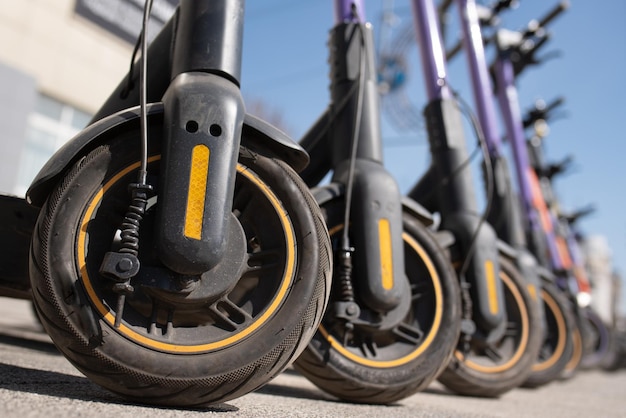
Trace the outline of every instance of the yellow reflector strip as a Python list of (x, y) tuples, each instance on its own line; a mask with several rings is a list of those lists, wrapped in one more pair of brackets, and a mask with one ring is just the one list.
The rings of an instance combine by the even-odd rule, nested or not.
[(185, 237), (200, 240), (202, 235), (202, 226), (204, 215), (204, 211), (210, 152), (207, 146), (201, 144), (195, 146), (192, 151), (189, 184), (184, 233)]
[(531, 297), (533, 300), (537, 300), (537, 291), (535, 286), (531, 284), (530, 284), (527, 286)]
[(380, 251), (381, 269), (382, 285), (383, 289), (388, 290), (393, 289), (393, 271), (392, 250), (390, 224), (388, 219), (383, 218), (378, 221)]
[(487, 260), (485, 263), (486, 276), (488, 289), (489, 305), (490, 313), (494, 314), (498, 313), (499, 309), (498, 303), (497, 290), (496, 292), (497, 286), (494, 266), (492, 260)]
[[(340, 342), (325, 329), (323, 325), (319, 326), (318, 331), (338, 353), (355, 363), (375, 368), (389, 368), (402, 366), (414, 360), (424, 353), (434, 342), (437, 335), (440, 335), (444, 301), (440, 278), (436, 269), (431, 260), (430, 255), (414, 238), (403, 232), (402, 236), (405, 243), (408, 244), (423, 263), (427, 270), (426, 274), (432, 282), (433, 288), (433, 300), (435, 304), (435, 308), (434, 317), (428, 333), (419, 345), (406, 348), (410, 351), (404, 356), (401, 351), (394, 352), (390, 359), (375, 359), (364, 356), (363, 352), (357, 349), (353, 351)], [(343, 229), (343, 225), (339, 225), (328, 230), (331, 236)]]

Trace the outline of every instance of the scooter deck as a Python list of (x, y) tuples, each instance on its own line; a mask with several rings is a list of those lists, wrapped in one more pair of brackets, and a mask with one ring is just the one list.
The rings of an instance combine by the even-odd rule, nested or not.
[(25, 199), (13, 196), (0, 195), (0, 296), (30, 299), (30, 284), (28, 270), (30, 242), (35, 223), (38, 217), (39, 209), (28, 204)]

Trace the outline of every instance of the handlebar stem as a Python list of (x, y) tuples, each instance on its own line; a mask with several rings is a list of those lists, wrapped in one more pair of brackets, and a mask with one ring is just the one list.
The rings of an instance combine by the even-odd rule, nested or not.
[(364, 4), (364, 0), (335, 0), (334, 4), (335, 14), (335, 20), (336, 24), (351, 22), (354, 23), (365, 23), (366, 21)]
[(500, 157), (501, 149), (500, 135), (497, 128), (497, 119), (494, 104), (492, 99), (493, 95), (483, 43), (476, 4), (474, 0), (456, 0), (463, 30), (463, 41), (468, 61), (468, 65), (471, 75), (476, 109), (479, 121), (488, 146), (489, 152), (492, 157)]
[[(426, 87), (427, 96), (429, 101), (448, 99), (452, 97), (447, 81), (447, 74), (445, 54), (443, 48), (443, 44), (439, 30), (439, 21), (436, 9), (432, 1), (418, 0), (413, 0), (412, 4), (413, 6), (414, 26), (417, 32), (418, 42)], [(428, 22), (436, 22), (435, 25)]]

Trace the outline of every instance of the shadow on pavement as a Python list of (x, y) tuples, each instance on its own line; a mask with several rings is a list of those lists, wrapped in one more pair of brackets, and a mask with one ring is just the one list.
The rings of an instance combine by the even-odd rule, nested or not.
[(325, 394), (319, 390), (284, 385), (282, 384), (270, 382), (255, 391), (255, 393), (268, 395), (281, 396), (287, 397), (330, 402), (334, 402), (338, 401), (337, 399)]
[[(277, 396), (281, 396), (300, 399), (344, 404), (348, 402), (326, 393), (320, 389), (316, 388), (300, 387), (296, 385), (290, 385), (278, 383), (275, 379), (255, 391), (254, 393)], [(298, 377), (305, 380), (307, 379), (292, 368), (289, 368), (281, 373), (291, 376)], [(446, 395), (452, 395), (451, 393), (441, 389), (430, 393), (434, 393)], [(384, 406), (387, 408), (402, 407), (401, 403), (395, 403)], [(356, 405), (365, 405), (363, 404), (355, 404)], [(430, 388), (426, 390), (430, 392)]]
[(198, 412), (235, 412), (239, 410), (236, 406), (225, 404), (219, 404), (205, 407), (193, 408), (181, 408), (163, 407), (133, 403), (101, 388), (85, 377), (70, 375), (53, 371), (34, 369), (0, 363), (0, 388), (13, 391), (25, 392), (54, 397), (73, 399), (92, 403), (96, 402), (146, 408), (170, 410), (182, 410)]
[(18, 366), (0, 363), (0, 375), (3, 377), (0, 381), (0, 387), (9, 390), (25, 392), (58, 397), (89, 401), (118, 402), (120, 400), (89, 381), (88, 378), (51, 371), (27, 368)]
[(48, 341), (40, 341), (30, 338), (4, 334), (0, 334), (0, 344), (3, 344), (21, 347), (50, 354), (60, 354), (52, 342)]

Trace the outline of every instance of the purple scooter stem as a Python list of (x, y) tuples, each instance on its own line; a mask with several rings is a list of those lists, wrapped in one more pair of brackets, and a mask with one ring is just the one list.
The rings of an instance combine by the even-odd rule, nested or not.
[(461, 16), (461, 20), (466, 19), (467, 24), (463, 24), (463, 44), (469, 63), (468, 67), (471, 75), (474, 92), (476, 110), (491, 158), (498, 158), (501, 154), (501, 144), (500, 135), (497, 128), (497, 121), (495, 108), (484, 48), (476, 5), (474, 0), (457, 0), (457, 7), (460, 14), (467, 13), (467, 17)]
[(440, 33), (437, 27), (428, 23), (438, 21), (437, 12), (432, 1), (415, 0), (413, 9), (414, 23), (417, 33), (419, 43), (423, 46), (420, 50), (425, 83), (428, 100), (431, 101), (438, 99), (449, 99), (452, 95), (446, 83), (447, 71), (446, 66), (445, 53), (442, 46), (443, 45)]
[[(364, 19), (365, 15), (364, 0), (337, 0), (334, 7), (335, 9), (335, 23), (354, 22), (365, 23)], [(356, 8), (356, 12), (357, 16), (353, 13), (353, 8)]]

